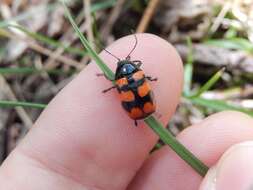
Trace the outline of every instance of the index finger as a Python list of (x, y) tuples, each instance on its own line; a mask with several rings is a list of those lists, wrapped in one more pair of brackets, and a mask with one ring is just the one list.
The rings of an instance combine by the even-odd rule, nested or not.
[[(36, 178), (36, 164), (28, 164), (31, 159), (53, 173), (63, 176), (87, 187), (95, 187), (101, 189), (125, 189), (128, 184), (142, 164), (148, 155), (158, 138), (149, 128), (145, 126), (144, 122), (139, 122), (138, 128), (134, 127), (133, 122), (124, 112), (117, 97), (117, 92), (113, 91), (106, 94), (100, 92), (112, 84), (103, 78), (96, 77), (96, 73), (101, 72), (96, 65), (92, 62), (66, 87), (57, 95), (42, 114), (31, 131), (20, 146), (15, 150), (13, 154), (6, 162), (3, 170), (8, 170), (8, 167), (23, 167), (23, 171), (31, 178)], [(157, 112), (163, 116), (160, 119), (165, 125), (173, 113), (178, 103), (182, 86), (182, 64), (180, 59), (174, 48), (164, 40), (151, 34), (137, 34), (138, 42), (137, 47), (131, 56), (131, 60), (141, 60), (143, 63), (142, 68), (147, 74), (158, 78), (157, 83), (151, 83), (157, 104)], [(134, 43), (134, 38), (130, 35), (117, 41), (107, 48), (111, 52), (121, 58), (126, 57)], [(116, 67), (116, 60), (106, 52), (102, 52), (101, 57), (114, 71)], [(26, 164), (20, 166), (17, 154), (23, 155)], [(52, 184), (53, 189), (60, 189), (65, 187), (56, 187)], [(27, 186), (20, 180), (22, 184), (26, 190)], [(23, 173), (18, 176), (27, 176)], [(16, 173), (11, 175), (19, 175)]]

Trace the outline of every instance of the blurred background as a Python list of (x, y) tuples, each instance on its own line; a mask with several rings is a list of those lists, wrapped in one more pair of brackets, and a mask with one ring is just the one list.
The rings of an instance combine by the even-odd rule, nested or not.
[[(184, 62), (185, 72), (185, 83), (180, 104), (172, 120), (168, 125), (168, 129), (176, 135), (180, 131), (190, 125), (198, 122), (210, 114), (224, 110), (237, 110), (253, 116), (253, 22), (253, 0), (233, 0), (228, 1), (216, 0), (72, 0), (67, 3), (74, 18), (81, 30), (87, 37), (94, 49), (98, 52), (105, 46), (117, 39), (131, 33), (131, 31), (153, 33), (172, 43), (178, 51)], [(26, 134), (47, 103), (89, 63), (89, 58), (64, 14), (64, 9), (59, 1), (49, 0), (0, 0), (0, 163)]]

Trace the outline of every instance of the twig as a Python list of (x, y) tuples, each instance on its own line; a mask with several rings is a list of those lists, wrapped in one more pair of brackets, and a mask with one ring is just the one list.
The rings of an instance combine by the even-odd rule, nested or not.
[[(49, 56), (54, 57), (54, 55), (52, 51), (41, 46), (35, 43), (29, 42), (28, 43), (29, 47), (45, 55)], [(79, 62), (78, 62), (74, 60), (61, 55), (57, 57), (54, 58), (57, 60), (67, 65), (73, 66), (78, 68)]]
[[(16, 107), (15, 109), (17, 112), (20, 118), (23, 122), (25, 127), (27, 128), (25, 129), (30, 129), (32, 127), (33, 123), (31, 119), (28, 115), (26, 111), (25, 112), (24, 108), (20, 107)], [(0, 86), (5, 87), (5, 90), (9, 99), (13, 101), (17, 101), (17, 99), (14, 93), (11, 88), (8, 84), (4, 77), (1, 74), (0, 77), (0, 84), (1, 84)]]
[(152, 17), (154, 13), (157, 6), (158, 6), (159, 0), (151, 0), (148, 5), (148, 6), (145, 11), (139, 24), (136, 31), (138, 32), (136, 33), (141, 33), (146, 31), (148, 24), (149, 24)]
[(95, 45), (94, 47), (94, 37), (92, 27), (92, 21), (90, 8), (91, 4), (90, 0), (83, 0), (84, 2), (84, 10), (86, 19), (87, 27), (88, 25), (87, 30), (87, 34), (88, 40), (92, 48), (94, 49)]
[(225, 90), (216, 90), (208, 91), (204, 93), (203, 93), (201, 97), (208, 99), (226, 100), (230, 99), (231, 100), (242, 99), (246, 99), (253, 96), (253, 85), (247, 85), (244, 87), (238, 87)]
[[(64, 49), (63, 47), (59, 47), (55, 51), (54, 50), (52, 55), (55, 55), (52, 57), (50, 56), (44, 63), (44, 67), (47, 68), (54, 68), (58, 66), (59, 64), (59, 63), (55, 61), (64, 51)], [(60, 41), (62, 41), (68, 48), (78, 37), (71, 31), (73, 31), (72, 28), (69, 28), (61, 38)], [(83, 19), (84, 15), (81, 13), (82, 14), (78, 15), (76, 19), (78, 24), (80, 24)], [(80, 29), (83, 33), (87, 28), (87, 24), (85, 23), (80, 26)]]
[[(235, 69), (238, 69), (245, 72), (252, 73), (253, 71), (253, 57), (242, 51), (234, 51), (223, 48), (208, 45), (202, 44), (196, 44), (194, 45), (193, 46), (193, 54), (195, 62), (208, 65), (221, 66), (219, 67), (227, 66), (225, 67), (229, 70)], [(190, 50), (186, 45), (180, 44), (176, 44), (175, 46), (181, 56), (185, 61)]]
[(103, 40), (106, 40), (108, 37), (111, 31), (114, 24), (118, 18), (125, 2), (125, 0), (118, 0), (116, 4), (111, 12), (110, 16), (109, 16), (108, 20), (102, 27), (101, 32)]
[[(11, 34), (5, 30), (4, 29), (0, 29), (0, 35), (4, 36), (11, 39), (23, 41), (27, 43), (30, 48), (43, 54), (49, 56), (53, 57), (54, 56), (52, 51), (48, 49), (47, 49), (33, 41), (27, 39), (17, 35), (13, 34), (13, 33)], [(76, 67), (78, 67), (79, 62), (76, 61), (71, 59), (64, 56), (60, 56), (56, 58), (57, 60), (62, 62), (62, 63)]]
[[(55, 85), (49, 76), (49, 75), (44, 69), (41, 58), (39, 55), (38, 58), (35, 59), (34, 64), (35, 68), (39, 70), (42, 70), (41, 75), (43, 78), (47, 80), (51, 87), (50, 90), (55, 94), (57, 93), (59, 89), (58, 88), (57, 89)], [(34, 76), (36, 76), (35, 74)]]
[(217, 17), (214, 21), (213, 24), (210, 29), (210, 34), (214, 34), (215, 33), (222, 22), (227, 13), (231, 8), (231, 3), (229, 2), (227, 2), (220, 12)]

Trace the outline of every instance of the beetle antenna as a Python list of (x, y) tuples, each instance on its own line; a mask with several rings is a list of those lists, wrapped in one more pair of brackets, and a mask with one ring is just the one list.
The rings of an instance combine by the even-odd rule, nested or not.
[(119, 60), (121, 59), (116, 56), (112, 54), (112, 53), (105, 49), (101, 43), (97, 43), (95, 42), (96, 45), (100, 47), (99, 48), (103, 50), (112, 56), (119, 61), (121, 61)]
[(130, 52), (127, 56), (126, 59), (129, 59), (131, 54), (135, 49), (137, 45), (137, 43), (138, 43), (136, 34), (133, 34), (135, 39), (135, 43), (134, 46)]
[(118, 57), (114, 55), (110, 52), (104, 48), (103, 49), (103, 50), (112, 56), (119, 61), (121, 61), (119, 57), (118, 59)]

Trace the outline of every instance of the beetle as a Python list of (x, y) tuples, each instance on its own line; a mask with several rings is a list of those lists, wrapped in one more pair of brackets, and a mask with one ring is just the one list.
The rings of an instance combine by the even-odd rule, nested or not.
[[(116, 69), (115, 78), (111, 81), (115, 84), (111, 87), (102, 91), (104, 93), (105, 93), (115, 88), (117, 89), (121, 102), (123, 108), (134, 121), (137, 127), (137, 120), (144, 119), (155, 112), (156, 108), (155, 100), (153, 94), (151, 87), (148, 81), (157, 81), (157, 78), (153, 78), (150, 76), (146, 76), (144, 72), (141, 68), (142, 62), (139, 60), (131, 60), (131, 54), (135, 49), (137, 45), (137, 38), (134, 33), (135, 41), (134, 46), (126, 58), (122, 60), (104, 48), (104, 50), (109, 54), (118, 60)], [(104, 74), (98, 74), (98, 76), (102, 75), (105, 76)]]

